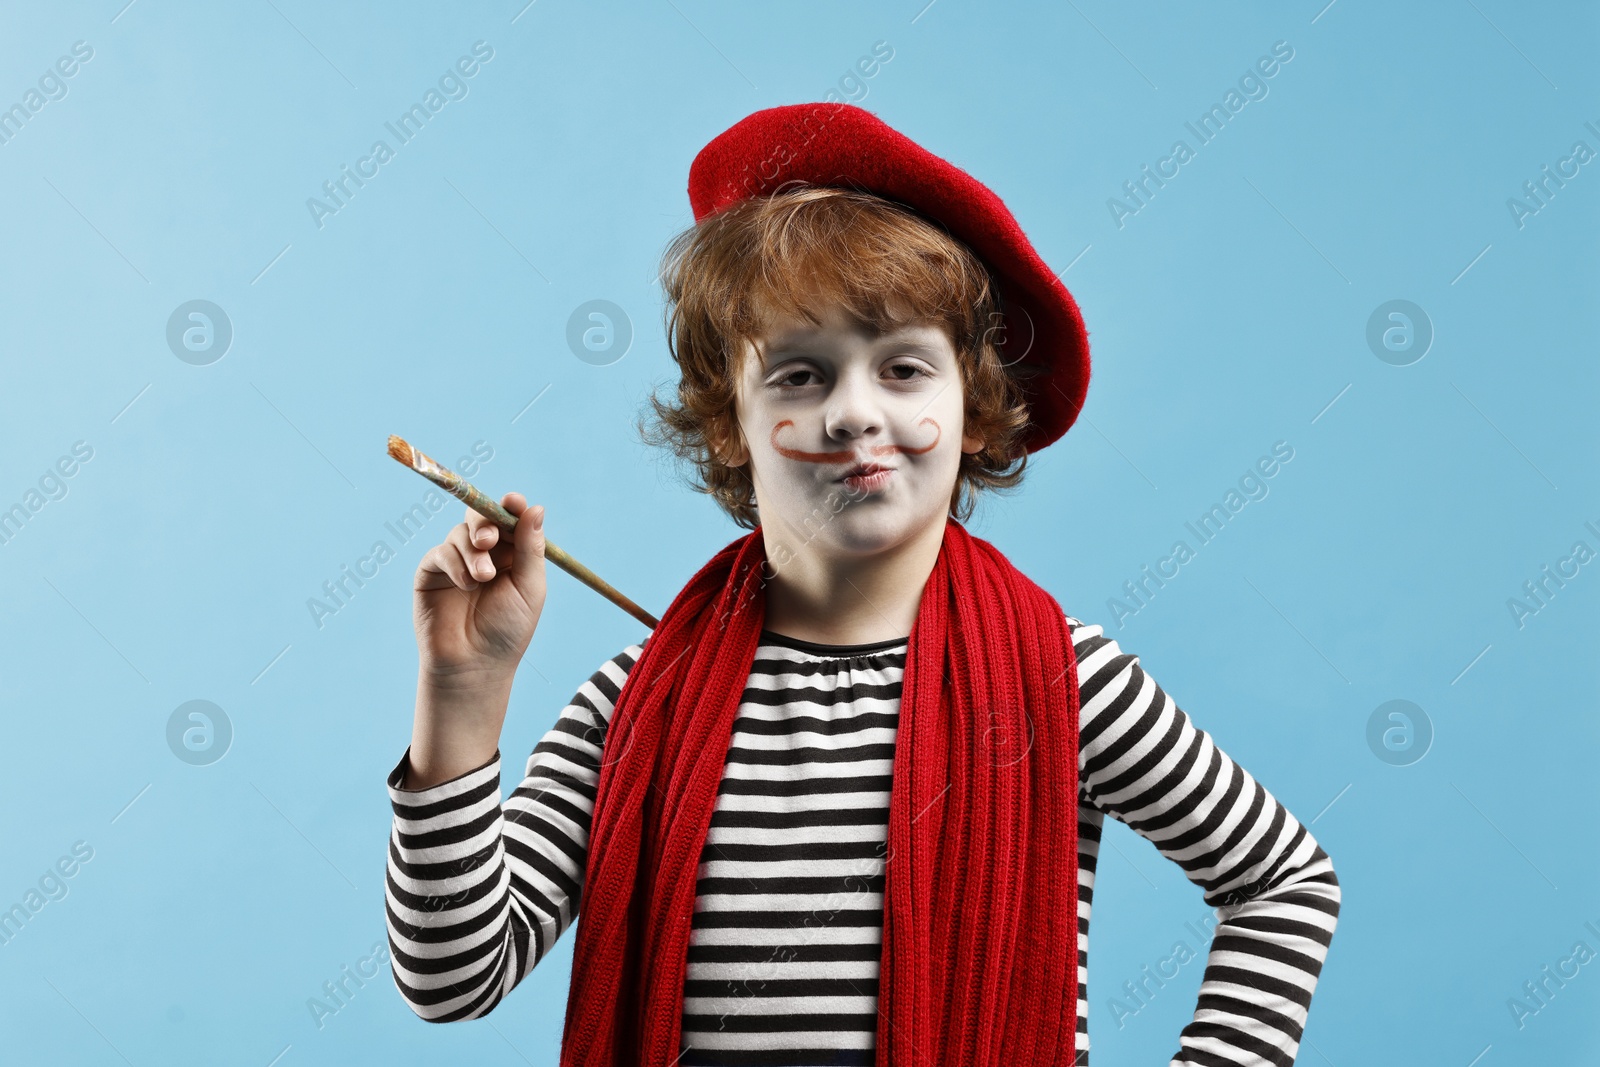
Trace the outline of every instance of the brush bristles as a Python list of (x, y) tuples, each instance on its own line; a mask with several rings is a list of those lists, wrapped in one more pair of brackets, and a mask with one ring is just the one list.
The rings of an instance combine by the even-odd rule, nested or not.
[(394, 435), (389, 435), (387, 449), (390, 456), (408, 467), (413, 466), (413, 449), (404, 439)]

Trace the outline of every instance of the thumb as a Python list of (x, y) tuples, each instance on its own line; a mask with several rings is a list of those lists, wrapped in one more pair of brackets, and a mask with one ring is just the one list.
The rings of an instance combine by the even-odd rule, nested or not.
[(519, 517), (514, 533), (514, 560), (511, 572), (513, 583), (526, 602), (537, 608), (535, 597), (542, 597), (545, 580), (545, 539), (543, 527), (544, 509), (542, 505), (530, 505), (524, 500), (512, 499), (505, 504), (506, 510)]

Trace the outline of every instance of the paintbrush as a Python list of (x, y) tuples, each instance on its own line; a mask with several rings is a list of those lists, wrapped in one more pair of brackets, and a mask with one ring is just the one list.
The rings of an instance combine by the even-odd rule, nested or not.
[[(390, 435), (388, 439), (388, 454), (397, 461), (425, 477), (491, 521), (508, 537), (513, 535), (518, 519), (469, 482), (420, 451), (398, 436)], [(544, 553), (545, 557), (652, 629), (659, 625), (657, 619), (586, 567), (546, 538)]]

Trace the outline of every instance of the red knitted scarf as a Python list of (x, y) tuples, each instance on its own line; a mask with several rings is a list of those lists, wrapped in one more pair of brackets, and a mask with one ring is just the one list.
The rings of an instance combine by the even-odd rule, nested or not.
[[(1000, 551), (950, 518), (909, 639), (894, 759), (887, 836), (876, 1064), (895, 1066), (1073, 1064), (1078, 994), (1077, 822), (1078, 670), (1065, 617), (1054, 598), (1015, 568)], [(619, 695), (607, 732), (592, 819), (560, 1061), (562, 1067), (674, 1064), (680, 1056), (684, 985), (699, 862), (764, 616), (764, 540), (759, 527), (722, 548), (682, 589), (647, 640)]]

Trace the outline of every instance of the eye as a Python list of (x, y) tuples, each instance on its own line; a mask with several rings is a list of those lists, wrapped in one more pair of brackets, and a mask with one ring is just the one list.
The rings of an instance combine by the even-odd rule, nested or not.
[[(810, 368), (798, 367), (770, 380), (771, 385), (782, 390), (803, 388), (813, 383), (806, 381), (796, 381), (796, 377), (816, 376), (816, 372)], [(893, 380), (901, 382), (915, 381), (919, 377), (932, 377), (931, 373), (919, 364), (903, 361), (890, 366), (890, 370)], [(909, 371), (905, 376), (897, 373), (902, 370)]]
[(812, 375), (814, 372), (807, 368), (796, 368), (773, 380), (773, 384), (781, 388), (802, 388), (806, 383), (796, 383), (791, 380), (797, 376)]
[(925, 377), (929, 376), (927, 371), (917, 364), (907, 362), (895, 363), (891, 368), (892, 371), (897, 371), (902, 369), (906, 369), (914, 372), (913, 375), (902, 377), (897, 376), (895, 380), (902, 381), (909, 381), (914, 380), (915, 376), (920, 375)]

